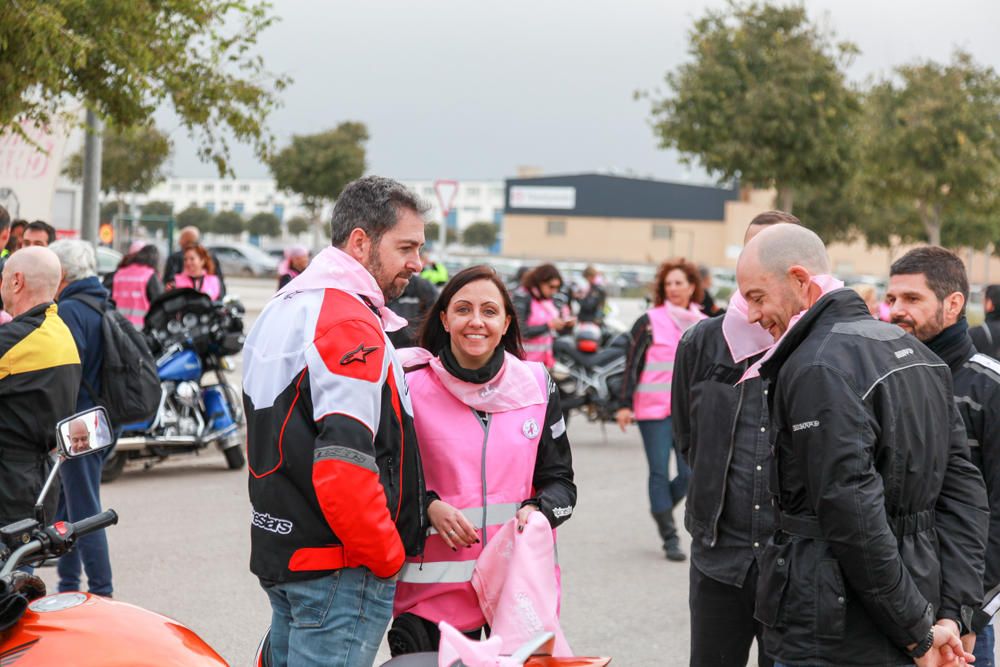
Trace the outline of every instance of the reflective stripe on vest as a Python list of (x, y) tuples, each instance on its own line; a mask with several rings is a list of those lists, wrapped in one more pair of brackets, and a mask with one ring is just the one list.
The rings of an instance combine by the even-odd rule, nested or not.
[[(460, 510), (463, 515), (472, 525), (475, 529), (481, 529), (487, 526), (501, 525), (515, 516), (519, 507), (519, 503), (506, 503), (502, 504), (487, 505), (486, 512), (485, 524), (483, 520), (483, 507), (469, 508)], [(428, 534), (437, 534), (437, 530), (431, 527)]]
[(475, 560), (463, 561), (426, 562), (422, 564), (410, 562), (405, 563), (398, 577), (398, 581), (415, 584), (463, 583), (471, 581), (476, 562)]

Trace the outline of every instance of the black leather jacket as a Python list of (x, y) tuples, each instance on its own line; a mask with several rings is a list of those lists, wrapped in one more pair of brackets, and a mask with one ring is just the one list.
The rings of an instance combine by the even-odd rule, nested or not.
[(818, 665), (901, 665), (910, 661), (903, 649), (921, 641), (937, 618), (951, 618), (970, 625), (973, 608), (980, 604), (988, 517), (987, 497), (981, 475), (970, 460), (964, 425), (953, 403), (950, 368), (918, 341), (893, 325), (873, 320), (860, 296), (841, 288), (820, 298), (791, 330), (760, 371), (769, 391), (774, 460), (772, 482), (780, 512), (781, 527), (761, 557), (756, 617), (765, 625), (765, 652), (782, 663)]

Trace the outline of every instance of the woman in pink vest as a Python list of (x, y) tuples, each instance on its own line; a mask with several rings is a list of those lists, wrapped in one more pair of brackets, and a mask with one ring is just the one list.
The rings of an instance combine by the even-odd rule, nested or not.
[(565, 307), (559, 307), (552, 298), (561, 291), (563, 280), (558, 270), (553, 264), (542, 264), (525, 274), (522, 279), (522, 284), (515, 292), (513, 300), (516, 317), (520, 325), (523, 339), (524, 356), (525, 360), (542, 362), (548, 369), (554, 365), (553, 343), (555, 336), (574, 326), (576, 321)]
[(521, 530), (532, 512), (540, 512), (554, 529), (572, 514), (576, 500), (570, 447), (560, 409), (557, 391), (541, 363), (523, 361), (519, 329), (509, 294), (491, 267), (481, 265), (464, 269), (448, 282), (427, 315), (420, 337), (422, 347), (400, 350), (414, 411), (414, 419), (429, 498), (427, 513), (432, 527), (422, 557), (408, 560), (399, 575), (389, 642), (393, 655), (436, 649), (439, 639), (437, 623), (444, 620), (473, 638), (479, 638), (486, 622), (471, 582), (476, 559), (502, 525), (515, 517)]
[(138, 329), (142, 329), (144, 325), (144, 318), (153, 300), (163, 293), (163, 286), (158, 274), (158, 249), (152, 245), (144, 245), (134, 252), (124, 257), (115, 272), (105, 278), (105, 285), (109, 290), (118, 310)]
[(198, 243), (185, 248), (183, 256), (183, 271), (175, 275), (172, 282), (167, 288), (191, 288), (206, 294), (214, 301), (219, 299), (221, 291), (221, 282), (215, 274), (215, 268), (213, 260), (209, 252)]
[(690, 471), (683, 459), (675, 453), (677, 477), (669, 479), (669, 457), (672, 449), (671, 398), (671, 384), (674, 358), (682, 332), (705, 317), (698, 306), (704, 298), (698, 268), (691, 262), (678, 259), (665, 262), (659, 267), (653, 287), (654, 307), (638, 319), (633, 326), (621, 407), (615, 416), (623, 432), (628, 424), (637, 421), (649, 466), (648, 489), (652, 514), (657, 525), (667, 559), (682, 562), (686, 557), (680, 546), (672, 510), (686, 495)]

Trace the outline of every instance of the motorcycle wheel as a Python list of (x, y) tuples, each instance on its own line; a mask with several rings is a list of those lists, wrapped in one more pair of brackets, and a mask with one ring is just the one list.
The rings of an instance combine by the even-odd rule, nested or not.
[(115, 481), (122, 473), (126, 462), (127, 456), (123, 453), (117, 452), (105, 459), (102, 469), (101, 478), (101, 483), (109, 483)]
[(242, 447), (242, 445), (238, 444), (224, 449), (223, 448), (223, 453), (229, 470), (238, 470), (243, 468), (246, 462)]

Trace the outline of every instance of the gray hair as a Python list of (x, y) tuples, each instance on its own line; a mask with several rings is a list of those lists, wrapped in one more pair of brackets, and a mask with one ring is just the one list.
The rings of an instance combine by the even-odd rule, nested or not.
[(60, 240), (51, 244), (49, 248), (59, 259), (66, 282), (70, 283), (89, 277), (96, 276), (96, 251), (89, 241), (75, 240)]
[(371, 175), (355, 180), (347, 185), (336, 200), (331, 221), (331, 242), (334, 247), (343, 248), (354, 228), (361, 228), (377, 244), (383, 234), (395, 226), (401, 209), (408, 209), (420, 215), (424, 215), (429, 208), (417, 196), (400, 183), (389, 178)]
[(758, 259), (763, 269), (772, 274), (782, 275), (792, 266), (800, 265), (814, 275), (826, 274), (830, 273), (830, 264), (825, 245), (818, 235), (804, 227), (795, 224), (781, 223), (769, 227), (756, 236), (751, 243), (757, 247)]

